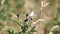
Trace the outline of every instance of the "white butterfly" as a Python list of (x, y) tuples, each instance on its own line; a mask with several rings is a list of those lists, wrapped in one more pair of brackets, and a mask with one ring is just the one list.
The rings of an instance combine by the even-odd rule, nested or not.
[(34, 17), (35, 13), (34, 15), (34, 11), (32, 11), (29, 16), (32, 17)]

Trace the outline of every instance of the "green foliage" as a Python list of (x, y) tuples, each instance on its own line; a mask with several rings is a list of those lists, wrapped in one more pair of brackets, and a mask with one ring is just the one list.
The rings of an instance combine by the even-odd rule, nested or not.
[[(30, 31), (28, 30), (30, 26), (31, 28), (31, 23), (27, 23), (18, 21), (19, 17), (16, 21), (15, 18), (13, 21), (12, 18), (11, 18), (13, 13), (14, 14), (17, 12), (12, 8), (10, 8), (9, 3), (8, 1), (10, 0), (5, 0), (4, 4), (0, 6), (3, 8), (0, 12), (0, 20), (4, 22), (4, 21), (11, 22), (11, 21), (15, 23), (15, 22), (20, 26), (22, 31), (20, 32), (19, 32), (16, 30), (14, 30), (10, 28), (8, 28), (7, 32), (10, 34), (33, 34), (31, 33), (36, 32), (35, 27), (32, 27)], [(25, 0), (12, 0), (16, 6), (17, 9), (22, 8), (20, 7), (24, 6)], [(1, 26), (3, 25), (1, 24), (0, 24)], [(26, 33), (26, 31), (27, 31), (27, 32)]]
[[(33, 32), (38, 32), (35, 30), (35, 27), (33, 27), (30, 29), (30, 31), (28, 29), (31, 26), (31, 24), (30, 25), (24, 22), (21, 23), (21, 22), (17, 23), (21, 27), (21, 29), (23, 31), (19, 32), (18, 31), (14, 33), (15, 30), (9, 29), (7, 30), (9, 34), (32, 34)], [(20, 24), (19, 24), (20, 23)]]
[(39, 2), (41, 0), (35, 0), (35, 2)]
[[(58, 28), (57, 28), (52, 31), (53, 33), (54, 34), (60, 34), (60, 27)], [(59, 3), (57, 10), (57, 20), (60, 15), (60, 5)], [(60, 22), (57, 22), (59, 26), (60, 26)]]
[(50, 4), (51, 6), (55, 5), (55, 0), (47, 0)]
[[(12, 12), (13, 14), (14, 10), (13, 10), (9, 8), (10, 9), (3, 9), (0, 13), (0, 18), (2, 21), (6, 21), (9, 20), (7, 21), (11, 20), (11, 16), (10, 18)], [(10, 16), (9, 17), (9, 15), (10, 15)]]
[(6, 10), (10, 7), (9, 6), (8, 0), (5, 0), (4, 4), (2, 5), (4, 6), (0, 5)]
[(34, 31), (35, 27), (34, 27), (29, 31), (32, 32), (37, 32), (35, 29)]
[(9, 34), (19, 34), (21, 33), (16, 30), (12, 30), (14, 29), (10, 28), (7, 30)]
[(5, 21), (11, 21), (12, 19), (11, 18), (11, 14), (16, 12), (15, 11), (15, 10), (9, 7), (9, 5), (8, 0), (6, 0), (3, 5), (2, 8), (3, 8), (1, 12), (0, 10), (0, 20)]
[(57, 10), (60, 15), (60, 8), (57, 9)]
[(52, 21), (46, 24), (46, 28), (49, 30), (52, 26), (57, 25), (58, 25), (58, 21), (52, 20)]
[(29, 0), (29, 1), (37, 3), (41, 0)]
[(57, 9), (57, 12), (59, 16), (60, 14), (60, 2)]
[(19, 8), (20, 8), (24, 5), (25, 1), (26, 0), (13, 0), (13, 1), (18, 9)]
[[(47, 32), (48, 31), (49, 32), (52, 27), (52, 26), (57, 25), (59, 25), (60, 27), (60, 22), (58, 22), (58, 18), (60, 14), (60, 7), (58, 8), (57, 9), (56, 19), (55, 17), (53, 20), (46, 24), (45, 28)], [(59, 28), (52, 31), (54, 32), (52, 33), (56, 34), (60, 34), (60, 29)]]
[[(46, 24), (45, 29), (45, 34), (48, 34), (52, 27), (56, 25), (59, 25), (60, 27), (60, 23), (55, 19)], [(55, 30), (53, 32), (57, 33), (55, 31)], [(57, 30), (57, 32), (58, 32), (58, 31)]]
[(4, 27), (3, 23), (0, 22), (0, 30)]
[(56, 28), (58, 29), (54, 29), (53, 32), (52, 30), (53, 34), (60, 34), (60, 28)]

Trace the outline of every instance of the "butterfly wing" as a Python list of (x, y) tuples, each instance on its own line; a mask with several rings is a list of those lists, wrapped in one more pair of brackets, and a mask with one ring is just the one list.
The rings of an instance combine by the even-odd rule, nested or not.
[(32, 11), (29, 16), (32, 17), (34, 16), (34, 11)]

